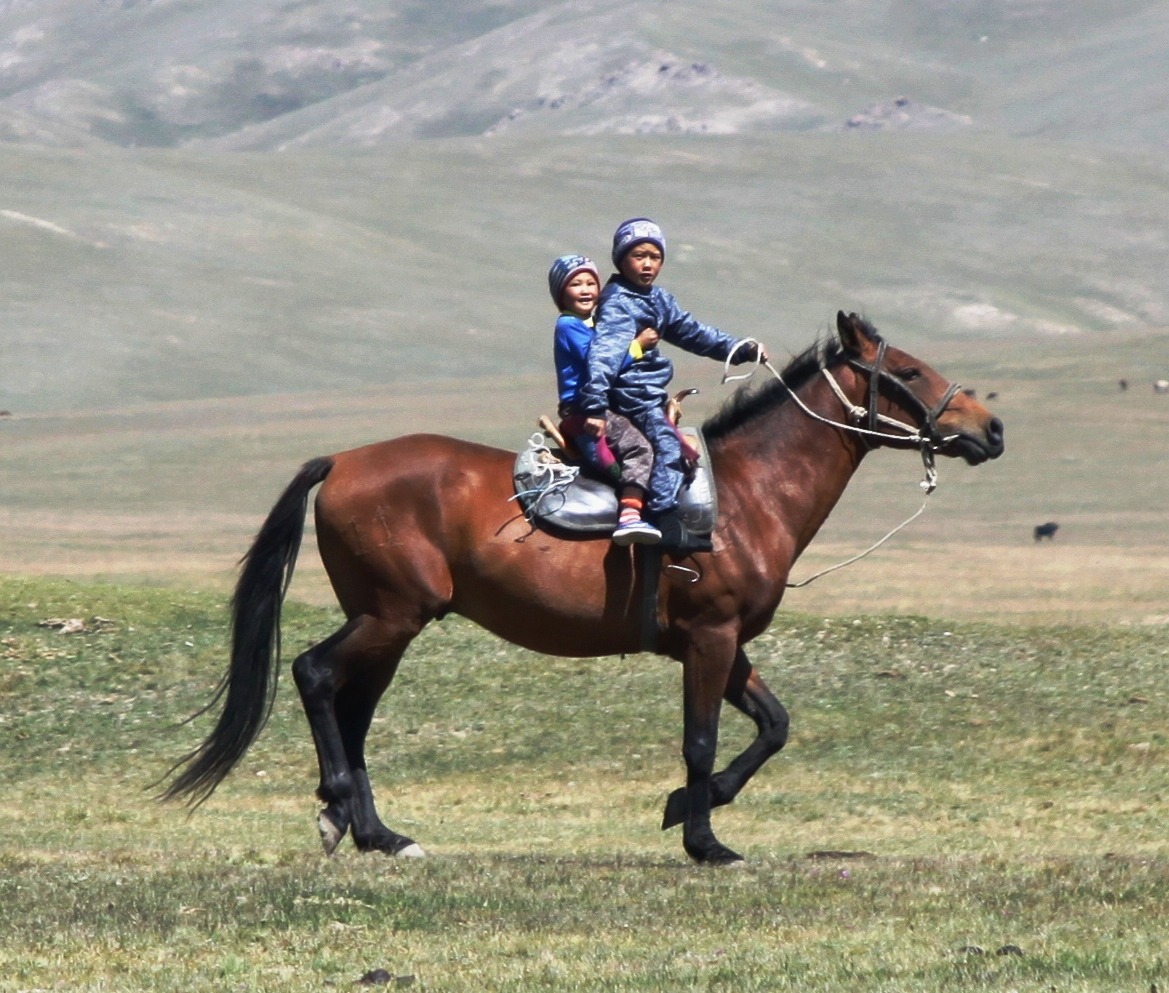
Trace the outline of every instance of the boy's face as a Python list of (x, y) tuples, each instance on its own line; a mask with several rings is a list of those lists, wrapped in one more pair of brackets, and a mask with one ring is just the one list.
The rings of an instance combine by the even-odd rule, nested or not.
[(582, 272), (573, 276), (566, 285), (562, 293), (564, 310), (582, 318), (586, 318), (592, 314), (599, 294), (599, 285), (597, 280), (591, 272)]
[(627, 281), (641, 288), (650, 288), (660, 272), (665, 258), (656, 245), (649, 241), (634, 245), (621, 260), (620, 271)]

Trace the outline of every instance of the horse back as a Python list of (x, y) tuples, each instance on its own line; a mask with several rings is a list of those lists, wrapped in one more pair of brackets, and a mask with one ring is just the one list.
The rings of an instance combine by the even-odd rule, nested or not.
[(585, 656), (635, 650), (639, 643), (640, 580), (628, 549), (618, 549), (605, 536), (586, 538), (540, 530), (527, 520), (513, 494), (513, 452), (442, 436), (420, 433), (337, 453), (332, 471), (318, 493), (316, 508), (317, 539), (321, 557), (343, 608), (350, 617), (363, 613), (410, 613), (420, 623), (448, 612), (460, 613), (504, 638), (536, 650), (562, 654), (567, 641)]
[(433, 434), (413, 434), (348, 450), (333, 456), (333, 469), (318, 493), (316, 505), (317, 529), (350, 534), (350, 543), (368, 557), (372, 549), (382, 547), (408, 533), (424, 535), (448, 551), (457, 555), (460, 540), (469, 540), (480, 530), (484, 514), (500, 521), (516, 511), (510, 502), (510, 467), (515, 454), (476, 443)]

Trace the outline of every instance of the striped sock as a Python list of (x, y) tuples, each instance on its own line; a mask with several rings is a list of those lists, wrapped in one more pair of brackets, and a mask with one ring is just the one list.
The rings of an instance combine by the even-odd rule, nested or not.
[(634, 497), (622, 497), (620, 500), (619, 525), (626, 525), (640, 520), (643, 502), (640, 498)]

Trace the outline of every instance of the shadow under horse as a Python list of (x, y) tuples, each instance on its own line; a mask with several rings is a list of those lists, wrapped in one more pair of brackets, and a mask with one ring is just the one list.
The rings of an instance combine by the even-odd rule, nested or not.
[[(412, 435), (308, 461), (280, 496), (245, 557), (232, 604), (232, 640), (230, 666), (207, 710), (223, 703), (216, 725), (202, 744), (177, 763), (163, 797), (200, 803), (212, 793), (258, 736), (271, 710), (277, 683), (281, 607), (300, 547), (310, 491), (319, 483), (315, 519), (320, 556), (347, 620), (340, 629), (296, 658), (291, 667), (311, 729), (319, 762), (320, 834), (329, 854), (349, 832), (359, 850), (404, 855), (423, 854), (417, 843), (385, 826), (376, 810), (363, 752), (372, 717), (409, 644), (431, 620), (456, 612), (510, 642), (546, 654), (583, 658), (637, 652), (641, 643), (642, 560), (604, 537), (568, 536), (535, 528), (516, 512), (512, 479), (514, 453), (436, 435)], [(912, 355), (888, 345), (866, 320), (840, 312), (837, 335), (808, 349), (763, 387), (743, 387), (703, 426), (720, 509), (711, 552), (690, 555), (684, 577), (667, 567), (658, 596), (659, 651), (683, 667), (685, 784), (668, 797), (662, 828), (681, 824), (685, 851), (698, 863), (730, 863), (741, 857), (715, 837), (711, 809), (730, 802), (787, 739), (789, 716), (749, 660), (744, 647), (771, 624), (793, 564), (814, 537), (871, 447), (919, 450), (931, 468), (934, 453), (978, 464), (1003, 454), (1003, 423), (975, 399)], [(721, 706), (724, 700), (755, 722), (757, 735), (723, 770), (714, 772)]]

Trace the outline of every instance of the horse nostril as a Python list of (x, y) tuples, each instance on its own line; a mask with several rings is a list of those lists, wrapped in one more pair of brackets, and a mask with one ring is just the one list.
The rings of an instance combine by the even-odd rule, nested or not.
[(989, 422), (987, 428), (987, 434), (989, 439), (994, 442), (1000, 444), (1002, 443), (1004, 434), (1004, 423), (997, 417), (993, 417)]

